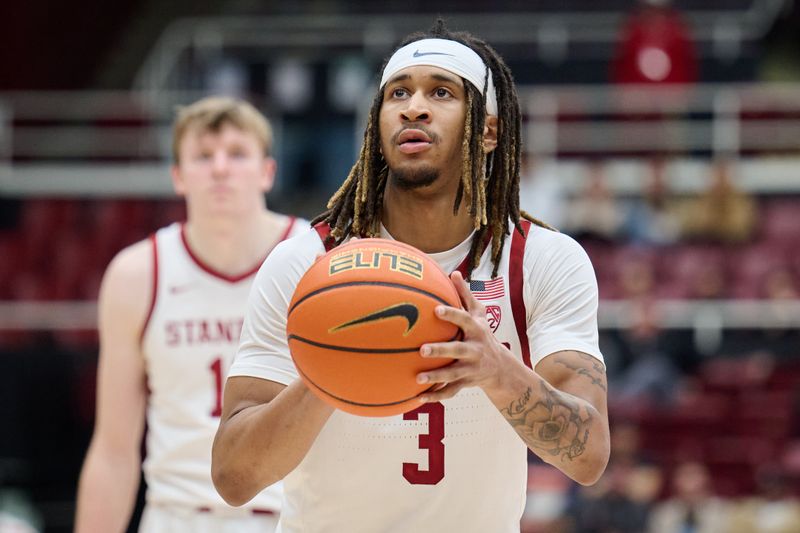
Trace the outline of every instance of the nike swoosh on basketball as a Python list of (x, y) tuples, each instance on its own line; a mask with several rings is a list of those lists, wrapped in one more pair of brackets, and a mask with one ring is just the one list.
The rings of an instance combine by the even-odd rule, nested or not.
[(407, 336), (415, 325), (419, 317), (419, 311), (415, 305), (408, 303), (400, 303), (374, 312), (359, 318), (344, 323), (334, 327), (329, 330), (331, 333), (355, 326), (371, 322), (394, 318), (404, 318), (407, 322), (407, 328), (402, 336)]
[(420, 52), (419, 50), (415, 50), (414, 54), (413, 52), (413, 57), (416, 58), (431, 55), (440, 55), (453, 56), (453, 54), (444, 53), (440, 52)]

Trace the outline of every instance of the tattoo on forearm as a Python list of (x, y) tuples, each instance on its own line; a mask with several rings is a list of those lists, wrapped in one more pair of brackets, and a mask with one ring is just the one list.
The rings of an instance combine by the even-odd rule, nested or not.
[(500, 411), (528, 446), (550, 456), (560, 456), (562, 460), (572, 460), (584, 453), (588, 439), (592, 417), (587, 408), (583, 407), (574, 399), (543, 382), (541, 386), (541, 398), (535, 402), (532, 400), (533, 390), (530, 386), (523, 395)]
[(605, 372), (603, 365), (598, 360), (591, 356), (586, 354), (578, 353), (578, 355), (590, 365), (592, 369), (574, 365), (562, 357), (554, 356), (554, 362), (562, 365), (582, 376), (584, 376), (590, 380), (592, 384), (598, 387), (604, 391), (608, 391), (604, 380)]

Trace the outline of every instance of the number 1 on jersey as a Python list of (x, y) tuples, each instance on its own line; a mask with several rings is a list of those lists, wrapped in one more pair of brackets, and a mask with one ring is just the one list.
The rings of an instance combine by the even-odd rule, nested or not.
[(444, 406), (439, 402), (424, 404), (414, 410), (403, 415), (403, 420), (418, 420), (420, 412), (427, 414), (428, 424), (428, 433), (419, 434), (419, 449), (428, 449), (428, 469), (423, 471), (417, 463), (403, 463), (403, 477), (411, 484), (435, 485), (444, 478), (444, 445), (442, 441), (444, 437)]
[(214, 405), (210, 414), (213, 417), (219, 418), (221, 416), (222, 408), (222, 392), (223, 384), (222, 359), (218, 357), (213, 361), (209, 367), (213, 375), (215, 388), (214, 395), (215, 398)]

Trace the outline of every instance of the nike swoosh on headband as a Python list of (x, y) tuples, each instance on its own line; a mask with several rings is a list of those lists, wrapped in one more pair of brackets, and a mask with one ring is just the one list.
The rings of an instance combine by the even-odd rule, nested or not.
[(431, 55), (440, 55), (453, 56), (453, 54), (444, 53), (440, 52), (421, 52), (417, 50), (413, 53), (413, 57), (416, 58)]

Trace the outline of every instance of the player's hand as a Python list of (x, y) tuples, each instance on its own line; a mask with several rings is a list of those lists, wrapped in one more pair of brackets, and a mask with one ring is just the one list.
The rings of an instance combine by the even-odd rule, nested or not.
[(418, 383), (440, 385), (440, 387), (422, 394), (419, 399), (423, 402), (435, 402), (452, 397), (465, 387), (479, 386), (487, 392), (500, 387), (505, 368), (514, 363), (515, 359), (512, 353), (496, 339), (487, 321), (485, 306), (473, 296), (459, 271), (453, 273), (450, 277), (461, 299), (464, 309), (459, 309), (447, 306), (437, 306), (436, 313), (439, 318), (452, 323), (460, 328), (464, 335), (463, 340), (438, 343), (431, 343), (423, 345), (420, 350), (422, 357), (441, 357), (454, 359), (453, 363), (442, 368), (423, 372), (417, 375)]

